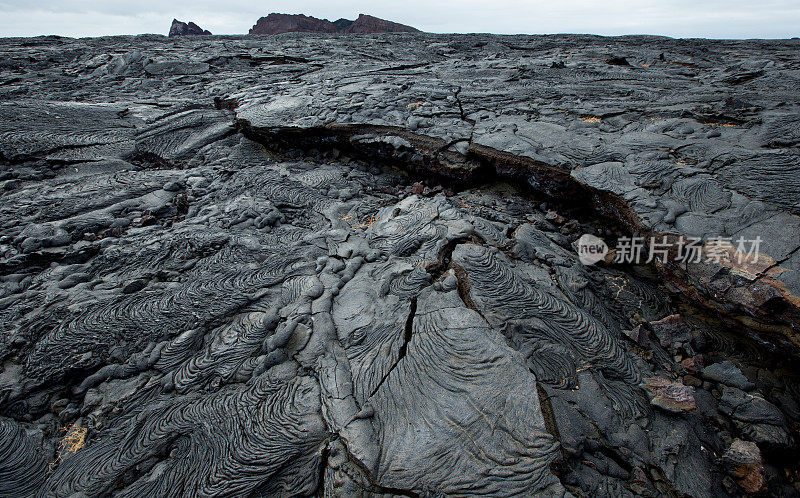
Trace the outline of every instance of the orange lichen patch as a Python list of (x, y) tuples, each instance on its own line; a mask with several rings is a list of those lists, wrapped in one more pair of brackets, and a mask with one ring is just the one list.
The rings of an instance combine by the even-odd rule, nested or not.
[(374, 213), (366, 220), (366, 221), (360, 224), (353, 227), (354, 230), (361, 228), (367, 229), (374, 225), (376, 221), (376, 217)]
[(424, 101), (419, 101), (417, 102), (409, 103), (407, 106), (408, 109), (417, 109), (423, 105), (424, 105)]
[(586, 122), (590, 122), (594, 123), (599, 122), (602, 120), (598, 117), (591, 116), (589, 117), (585, 117), (581, 118), (581, 121)]
[(473, 207), (470, 204), (466, 203), (463, 199), (459, 198), (456, 198), (457, 202), (458, 202), (460, 207), (465, 207), (465, 208), (469, 207)]
[(87, 429), (83, 427), (72, 425), (71, 427), (62, 429), (66, 432), (59, 444), (62, 450), (71, 453), (75, 453), (85, 446), (85, 438), (87, 433)]
[(616, 276), (607, 276), (606, 281), (616, 289), (615, 299), (618, 299), (620, 295), (627, 287), (628, 281), (622, 277)]

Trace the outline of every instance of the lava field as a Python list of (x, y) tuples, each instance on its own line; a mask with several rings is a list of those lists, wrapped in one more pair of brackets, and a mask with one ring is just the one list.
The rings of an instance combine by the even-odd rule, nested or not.
[[(650, 37), (446, 35), (398, 33), (373, 35), (165, 36), (0, 39), (0, 496), (119, 497), (216, 496), (800, 496), (800, 40), (709, 41)], [(589, 235), (603, 240), (610, 250), (596, 265), (580, 261), (580, 240)], [(620, 260), (624, 240), (648, 240), (638, 261)], [(686, 240), (697, 240), (697, 261), (678, 258)], [(756, 254), (743, 254), (742, 240), (760, 242)]]

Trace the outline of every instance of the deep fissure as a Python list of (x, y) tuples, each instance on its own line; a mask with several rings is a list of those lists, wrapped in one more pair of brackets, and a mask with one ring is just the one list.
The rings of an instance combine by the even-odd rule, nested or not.
[[(596, 220), (620, 236), (649, 233), (622, 199), (615, 195), (598, 191), (581, 184), (571, 177), (568, 171), (527, 158), (471, 143), (466, 156), (451, 151), (439, 152), (445, 141), (392, 127), (348, 124), (306, 129), (258, 129), (241, 119), (236, 121), (236, 126), (244, 136), (263, 145), (273, 153), (282, 154), (289, 150), (343, 151), (364, 162), (398, 168), (421, 181), (432, 181), (457, 189), (476, 188), (498, 181), (511, 181), (556, 207), (581, 219)], [(692, 301), (693, 307), (705, 309), (704, 313), (724, 314), (734, 320), (737, 333), (751, 334), (750, 328), (771, 327), (770, 323), (776, 323), (779, 329), (793, 314), (779, 316), (767, 315), (752, 316), (744, 312), (724, 311), (716, 306), (705, 290), (693, 286), (677, 265), (650, 265), (669, 282), (676, 287), (672, 298)], [(413, 151), (399, 151), (390, 144), (359, 144), (350, 139), (361, 133), (404, 137), (410, 140), (421, 159), (410, 160)], [(786, 352), (789, 357), (800, 353), (778, 347), (773, 349), (774, 353)], [(575, 206), (574, 199), (586, 199), (585, 203)], [(451, 168), (453, 163), (471, 166)], [(776, 337), (780, 344), (786, 344), (780, 337)]]

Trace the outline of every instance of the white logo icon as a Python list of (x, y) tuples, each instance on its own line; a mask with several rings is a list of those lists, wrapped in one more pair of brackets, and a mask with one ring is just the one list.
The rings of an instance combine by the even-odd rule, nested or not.
[(609, 251), (607, 244), (600, 238), (590, 234), (583, 234), (578, 240), (576, 244), (580, 262), (586, 265), (592, 265), (604, 259)]

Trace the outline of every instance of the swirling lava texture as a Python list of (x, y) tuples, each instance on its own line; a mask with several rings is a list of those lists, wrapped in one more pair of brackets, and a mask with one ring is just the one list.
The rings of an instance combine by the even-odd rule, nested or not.
[(33, 434), (26, 434), (26, 429), (21, 425), (13, 420), (3, 417), (0, 421), (0, 481), (0, 494), (7, 496), (17, 495), (24, 496), (35, 494), (43, 482), (47, 469), (47, 458), (52, 457), (52, 447), (48, 450), (42, 447), (43, 439)]
[[(563, 390), (578, 387), (581, 370), (592, 370), (621, 417), (643, 416), (633, 408), (641, 374), (620, 341), (621, 315), (595, 303), (584, 311), (561, 292), (539, 259), (519, 260), (516, 269), (498, 249), (515, 242), (506, 235), (518, 221), (505, 207), (530, 202), (514, 192), (485, 191), (455, 197), (405, 195), (406, 179), (395, 173), (357, 164), (273, 161), (250, 142), (208, 132), (200, 135), (217, 137), (197, 154), (237, 158), (235, 170), (216, 165), (154, 171), (165, 185), (151, 184), (146, 192), (167, 200), (155, 212), (135, 202), (110, 210), (117, 198), (99, 202), (91, 197), (67, 213), (109, 212), (113, 221), (98, 227), (98, 251), (82, 260), (66, 261), (83, 244), (48, 210), (30, 210), (31, 224), (50, 223), (49, 237), (66, 232), (65, 240), (45, 244), (54, 262), (31, 275), (26, 289), (5, 298), (10, 336), (21, 339), (3, 344), (18, 364), (2, 373), (4, 407), (11, 416), (36, 413), (38, 422), (3, 422), (9, 440), (24, 443), (3, 446), (9, 460), (31, 470), (10, 477), (24, 489), (46, 496), (118, 494), (124, 496), (310, 495), (322, 486), (335, 494), (400, 490), (415, 494), (523, 494), (531, 490), (557, 495), (567, 492), (549, 467), (559, 456), (558, 443), (541, 414), (541, 385)], [(163, 154), (187, 140), (178, 136), (159, 146), (156, 130), (169, 135), (169, 126), (221, 128), (216, 120), (186, 120), (195, 110), (164, 117), (146, 134), (149, 150)], [(84, 447), (69, 452), (58, 440), (67, 424), (88, 428)], [(569, 252), (529, 226), (527, 245), (545, 241), (557, 261), (575, 260)], [(42, 205), (64, 189), (40, 188), (35, 201)], [(575, 265), (572, 280), (591, 282), (586, 269)], [(587, 303), (593, 291), (571, 286)], [(103, 178), (92, 177), (91, 188), (102, 193)], [(177, 210), (183, 194), (192, 199), (188, 208)], [(54, 469), (48, 476), (34, 472), (49, 463)], [(135, 197), (143, 191), (123, 190), (114, 195)], [(39, 231), (17, 237), (20, 245)], [(63, 185), (66, 180), (56, 177), (48, 183)]]
[[(419, 297), (407, 354), (373, 396), (382, 450), (380, 475), (398, 487), (416, 489), (439, 489), (448, 494), (523, 494), (531, 488), (550, 493), (562, 493), (560, 482), (546, 469), (556, 456), (557, 445), (546, 429), (542, 416), (530, 416), (538, 413), (535, 379), (528, 374), (521, 358), (506, 347), (499, 334), (491, 329), (477, 312), (464, 307), (454, 288), (448, 292), (425, 292)], [(405, 469), (422, 467), (430, 465), (433, 470), (421, 476), (410, 475)], [(434, 447), (428, 443), (432, 438), (438, 442)]]
[(206, 496), (262, 494), (308, 494), (317, 488), (315, 468), (319, 465), (319, 448), (326, 435), (324, 424), (319, 413), (319, 387), (310, 377), (297, 376), (289, 364), (252, 380), (246, 387), (235, 389), (228, 388), (210, 395), (187, 396), (170, 400), (155, 398), (144, 407), (119, 420), (119, 426), (111, 428), (107, 437), (63, 461), (41, 491), (41, 495), (69, 496), (76, 491), (94, 495), (108, 493), (116, 482), (136, 479), (119, 494), (125, 496)]
[(552, 341), (574, 349), (577, 357), (604, 369), (611, 374), (635, 383), (639, 381), (632, 362), (619, 343), (620, 338), (613, 335), (599, 322), (581, 310), (571, 305), (564, 297), (560, 298), (521, 279), (510, 267), (507, 261), (501, 260), (493, 250), (477, 246), (461, 246), (454, 254), (454, 261), (462, 266), (471, 277), (470, 281), (473, 299), (480, 308), (486, 309), (489, 317), (500, 316), (500, 320), (494, 321), (497, 325), (518, 320), (530, 320), (530, 334), (534, 337), (549, 337)]
[[(671, 313), (653, 284), (617, 270), (585, 267), (577, 262), (568, 237), (546, 222), (533, 201), (509, 185), (462, 192), (457, 196), (409, 194), (408, 180), (396, 172), (367, 165), (309, 158), (289, 162), (272, 158), (248, 140), (222, 133), (223, 111), (214, 119), (190, 109), (160, 118), (144, 132), (135, 157), (146, 157), (151, 173), (110, 169), (85, 176), (55, 177), (29, 196), (13, 193), (38, 208), (25, 210), (30, 223), (14, 238), (19, 268), (30, 265), (18, 288), (4, 297), (6, 367), (0, 378), (5, 414), (4, 474), (21, 494), (105, 496), (257, 496), (371, 493), (472, 495), (566, 494), (578, 477), (559, 478), (551, 469), (555, 461), (571, 462), (585, 453), (598, 460), (612, 457), (584, 448), (590, 437), (648, 448), (645, 432), (621, 433), (619, 428), (664, 416), (651, 411), (638, 385), (653, 369), (626, 345), (621, 331), (630, 328), (634, 310), (656, 320)], [(63, 220), (42, 206), (61, 200), (66, 191), (75, 202)], [(87, 429), (80, 448), (64, 446), (62, 439), (72, 427)], [(702, 494), (710, 485), (680, 476), (673, 484)], [(639, 465), (663, 465), (658, 456), (646, 451), (632, 456)], [(583, 483), (586, 488), (621, 485), (608, 475)], [(690, 437), (680, 444), (681, 451), (699, 452), (700, 441)], [(199, 133), (197, 140), (170, 134), (170, 126)], [(76, 234), (74, 218), (106, 220), (81, 226)], [(171, 169), (178, 157), (185, 169)], [(219, 158), (204, 164), (196, 157)]]
[[(581, 264), (574, 245), (587, 232), (612, 241), (632, 231), (606, 215), (621, 210), (639, 228), (708, 236), (709, 226), (726, 230), (795, 229), (798, 188), (796, 142), (797, 51), (784, 50), (789, 42), (704, 42), (696, 67), (679, 40), (658, 39), (666, 56), (633, 39), (408, 35), (345, 38), (288, 34), (275, 37), (136, 38), (0, 40), (0, 497), (537, 496), (716, 496), (739, 493), (740, 480), (723, 455), (738, 438), (763, 448), (765, 491), (791, 497), (793, 440), (800, 414), (796, 376), (765, 367), (770, 357), (757, 341), (743, 343), (706, 313), (677, 300), (653, 273), (654, 265)], [(764, 241), (780, 269), (762, 295), (717, 269), (685, 269), (718, 294), (720, 309), (734, 297), (761, 299), (780, 313), (780, 289), (792, 291), (800, 243)], [(747, 122), (770, 98), (748, 87), (749, 65), (761, 66), (781, 104)], [(611, 47), (634, 51), (628, 66), (604, 62)], [(743, 45), (752, 58), (720, 69)], [(721, 103), (738, 87), (751, 104)], [(594, 212), (588, 205), (613, 196), (616, 203)], [(675, 91), (699, 99), (691, 107), (674, 99)]]

